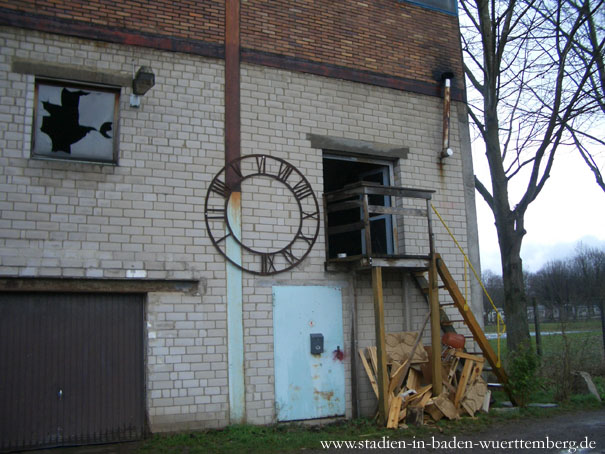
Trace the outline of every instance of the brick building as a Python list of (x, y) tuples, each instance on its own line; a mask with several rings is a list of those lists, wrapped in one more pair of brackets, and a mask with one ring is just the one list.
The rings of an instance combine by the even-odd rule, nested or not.
[[(229, 217), (233, 198), (225, 165), (225, 1), (0, 1), (0, 339), (1, 380), (0, 391), (3, 448), (136, 439), (141, 433), (223, 426), (233, 422), (264, 423), (373, 413), (377, 401), (361, 365), (355, 359), (356, 349), (376, 343), (370, 263), (350, 259), (373, 252), (422, 261), (428, 246), (427, 221), (374, 213), (368, 220), (373, 229), (348, 230), (342, 226), (364, 221), (359, 207), (327, 215), (328, 196), (363, 181), (382, 186), (414, 188), (432, 201), (476, 263), (478, 259), (473, 180), (456, 5), (448, 0), (303, 1), (251, 0), (241, 1), (240, 51), (241, 205), (238, 221)], [(418, 330), (428, 306), (412, 280), (411, 267), (388, 264), (382, 274), (386, 332)], [(457, 278), (463, 275), (463, 261), (442, 226), (434, 222), (435, 246)], [(453, 155), (443, 159), (443, 73), (453, 73), (449, 140)], [(368, 196), (371, 204), (386, 207), (406, 206), (399, 193)], [(144, 94), (133, 97), (133, 79), (147, 81), (152, 73), (155, 85)], [(325, 349), (322, 355), (309, 355), (310, 336)]]

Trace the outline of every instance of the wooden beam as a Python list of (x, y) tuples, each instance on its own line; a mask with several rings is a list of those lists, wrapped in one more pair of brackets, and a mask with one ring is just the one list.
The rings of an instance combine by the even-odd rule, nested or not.
[(354, 209), (358, 209), (363, 206), (361, 200), (356, 200), (352, 201), (347, 201), (336, 203), (330, 204), (327, 208), (327, 212), (330, 213), (350, 210)]
[(382, 427), (386, 424), (388, 416), (388, 398), (387, 394), (388, 386), (388, 376), (386, 362), (386, 349), (384, 319), (384, 308), (382, 278), (382, 270), (379, 266), (372, 269), (372, 281), (374, 300), (375, 331), (377, 352), (377, 380), (379, 396), (379, 423)]
[(431, 200), (432, 194), (436, 191), (390, 186), (384, 186), (377, 183), (365, 182), (359, 182), (344, 186), (344, 188), (324, 194), (329, 204), (337, 201), (344, 200), (352, 196), (364, 194), (383, 195), (406, 198)]
[(414, 403), (422, 402), (421, 401), (423, 397), (427, 393), (432, 389), (432, 385), (430, 384), (422, 387), (418, 389), (416, 394), (409, 396), (406, 400), (406, 404), (411, 405)]
[(413, 390), (418, 391), (419, 386), (422, 378), (422, 374), (414, 369), (410, 367), (407, 380), (405, 385), (408, 390)]
[(431, 254), (431, 260), (429, 268), (429, 303), (431, 314), (430, 318), (431, 322), (431, 334), (432, 356), (431, 360), (432, 374), (433, 394), (439, 396), (442, 391), (442, 378), (441, 355), (441, 326), (440, 319), (437, 271), (436, 254)]
[(390, 407), (388, 417), (387, 428), (393, 429), (397, 429), (399, 425), (399, 419), (402, 403), (402, 396), (398, 396), (393, 399)]
[(366, 224), (362, 221), (359, 221), (347, 224), (328, 227), (328, 235), (333, 235), (355, 231), (360, 231), (366, 227)]
[(405, 377), (405, 373), (409, 370), (410, 359), (408, 359), (391, 375), (388, 391), (388, 394), (391, 395), (396, 389), (400, 387)]
[(485, 358), (477, 355), (474, 355), (459, 351), (455, 351), (453, 355), (459, 358), (468, 359), (469, 359), (474, 361), (483, 363), (485, 360)]
[(377, 373), (378, 369), (377, 348), (376, 346), (369, 346), (368, 349), (372, 366), (375, 372)]
[(483, 372), (484, 363), (482, 362), (475, 362), (469, 381), (469, 384), (474, 384), (475, 382)]
[(362, 364), (370, 381), (373, 391), (378, 399), (379, 394), (377, 384), (372, 369), (369, 364), (365, 355), (365, 349), (362, 348), (358, 351), (361, 358)]
[(384, 186), (377, 183), (365, 182), (360, 182), (359, 184), (363, 189), (363, 194), (376, 195), (388, 195), (405, 198), (414, 198), (428, 200), (432, 199), (432, 194), (436, 191), (428, 190), (423, 190), (390, 186)]
[(455, 408), (459, 408), (461, 402), (465, 394), (467, 385), (475, 363), (473, 360), (467, 359), (465, 362), (458, 385), (454, 401)]
[(392, 267), (413, 269), (418, 270), (422, 270), (427, 268), (428, 263), (428, 259), (424, 258), (397, 258), (381, 257), (371, 256), (371, 265), (377, 267)]
[[(430, 317), (430, 310), (426, 315), (421, 328), (418, 333), (414, 344), (411, 350), (410, 355), (407, 361), (402, 365), (403, 369), (402, 371), (398, 370), (395, 375), (397, 376), (397, 383), (391, 383), (389, 387), (389, 392), (393, 386), (393, 390), (401, 386), (403, 381), (408, 373), (410, 369), (414, 355), (422, 337), (425, 328)], [(395, 378), (391, 381), (394, 382)]]
[[(472, 335), (484, 354), (486, 359), (492, 367), (494, 373), (507, 390), (508, 378), (502, 366), (498, 361), (497, 355), (493, 350), (482, 329), (453, 278), (441, 257), (437, 256), (436, 262), (438, 272), (453, 301), (461, 314)], [(514, 397), (509, 392), (509, 396), (514, 404)]]
[(369, 205), (368, 209), (370, 213), (390, 214), (397, 215), (401, 215), (409, 217), (421, 217), (426, 218), (427, 216), (426, 210), (413, 208), (389, 207), (382, 206), (378, 205)]
[[(371, 228), (370, 218), (368, 209), (369, 199), (366, 193), (363, 197), (363, 220), (365, 227), (364, 233), (365, 243), (365, 254), (371, 257), (372, 253)], [(376, 269), (380, 270), (380, 276), (381, 274), (381, 270), (378, 266), (377, 268), (373, 268), (373, 270)], [(382, 284), (381, 286), (381, 295), (382, 293)]]

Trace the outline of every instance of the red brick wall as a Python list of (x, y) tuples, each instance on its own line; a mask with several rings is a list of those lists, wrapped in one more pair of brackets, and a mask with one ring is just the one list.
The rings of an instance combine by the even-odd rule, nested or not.
[(116, 28), (211, 42), (222, 43), (224, 24), (224, 0), (33, 0), (0, 0), (0, 7), (42, 16), (73, 20), (103, 27), (107, 26)]
[[(241, 0), (242, 46), (246, 49), (302, 59), (313, 62), (398, 77), (423, 83), (433, 84), (440, 73), (452, 69), (457, 76), (457, 86), (461, 86), (461, 57), (456, 17), (394, 0)], [(224, 0), (157, 0), (153, 1), (137, 0), (0, 0), (0, 18), (4, 15), (3, 23), (12, 23), (8, 16), (23, 15), (70, 22), (79, 27), (87, 25), (86, 30), (110, 26), (117, 31), (140, 32), (194, 42), (222, 44), (224, 28)]]

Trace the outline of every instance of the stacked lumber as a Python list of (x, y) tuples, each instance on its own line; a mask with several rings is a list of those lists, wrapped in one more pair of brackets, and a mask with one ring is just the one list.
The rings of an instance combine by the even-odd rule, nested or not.
[[(443, 392), (438, 396), (432, 395), (432, 388), (429, 361), (430, 355), (419, 339), (420, 334), (413, 332), (386, 334), (385, 339), (387, 358), (388, 386), (387, 393), (388, 409), (387, 428), (407, 427), (407, 424), (420, 425), (438, 421), (444, 417), (457, 420), (463, 413), (472, 416), (479, 410), (487, 411), (490, 397), (486, 382), (481, 376), (485, 359), (481, 356), (471, 355), (462, 350), (445, 346), (442, 352), (443, 382)], [(359, 350), (360, 357), (374, 393), (378, 399), (377, 373), (378, 367), (376, 347), (370, 346)]]

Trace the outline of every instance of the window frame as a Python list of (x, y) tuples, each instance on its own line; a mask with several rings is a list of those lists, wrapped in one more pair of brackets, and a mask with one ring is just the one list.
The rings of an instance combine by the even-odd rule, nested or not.
[[(394, 185), (395, 179), (395, 169), (397, 165), (398, 159), (386, 159), (382, 157), (362, 156), (345, 152), (340, 152), (336, 150), (324, 149), (322, 155), (322, 164), (326, 159), (330, 160), (343, 161), (380, 166), (387, 171), (387, 178), (390, 186)], [(387, 244), (387, 255), (395, 255), (399, 248), (395, 225), (392, 216), (389, 222), (385, 220), (385, 235), (387, 243), (390, 243), (390, 248)], [(367, 254), (367, 247), (364, 234), (365, 228), (360, 231), (361, 237), (361, 255)], [(330, 260), (330, 236), (326, 231), (326, 257)], [(370, 220), (380, 220), (381, 216), (375, 216)], [(329, 228), (327, 215), (325, 219), (326, 225), (326, 229)], [(324, 182), (324, 193), (325, 191), (325, 180)], [(393, 202), (389, 200), (389, 204)]]
[[(35, 77), (34, 86), (34, 97), (33, 114), (31, 130), (31, 138), (30, 159), (63, 162), (70, 162), (103, 165), (110, 165), (117, 166), (119, 161), (119, 137), (120, 103), (121, 87), (116, 85), (109, 85), (62, 79), (39, 77)], [(53, 86), (81, 90), (92, 90), (98, 92), (113, 93), (114, 97), (113, 119), (112, 126), (112, 151), (110, 159), (89, 159), (78, 157), (64, 156), (53, 156), (48, 154), (36, 153), (36, 139), (38, 120), (38, 115), (42, 114), (39, 110), (39, 89), (40, 85)]]

